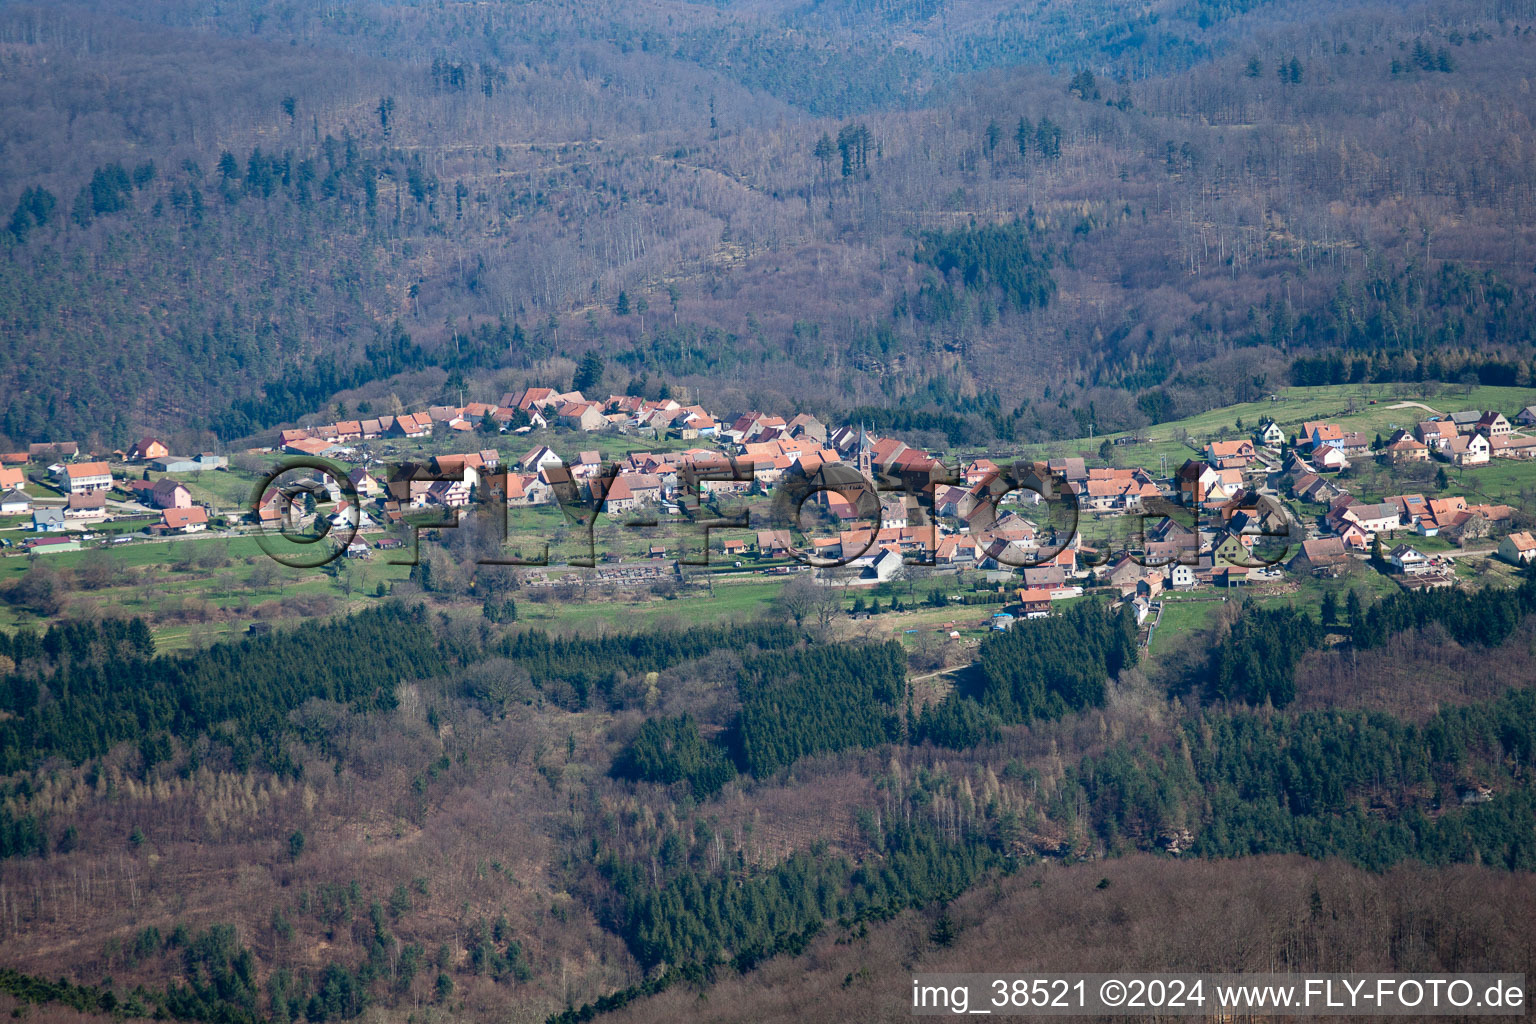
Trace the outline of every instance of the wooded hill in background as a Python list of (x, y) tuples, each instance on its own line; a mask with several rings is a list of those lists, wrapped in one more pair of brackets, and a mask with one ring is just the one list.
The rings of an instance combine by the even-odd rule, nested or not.
[(608, 387), (689, 385), (720, 408), (889, 407), (925, 442), (1075, 436), (1175, 417), (1298, 381), (1402, 378), (1528, 383), (1532, 375), (1532, 100), (1517, 84), (1536, 70), (1536, 6), (1471, 0), (1415, 6), (1183, 2), (1127, 18), (1112, 4), (852, 4), (351, 5), (341, 9), (168, 2), (9, 7), (0, 13), (0, 406), (12, 443), (66, 435), (103, 447), (155, 429), (192, 448), (346, 406), (385, 413), (442, 399), (495, 400), (508, 384), (570, 374), (569, 358), (604, 352)]

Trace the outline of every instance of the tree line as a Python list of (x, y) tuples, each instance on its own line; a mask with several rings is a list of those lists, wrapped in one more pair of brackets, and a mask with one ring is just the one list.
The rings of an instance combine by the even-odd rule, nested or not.
[(614, 634), (589, 638), (552, 637), (542, 630), (519, 631), (503, 639), (497, 652), (527, 669), (534, 685), (546, 690), (558, 682), (572, 689), (577, 706), (586, 707), (595, 695), (610, 696), (621, 672), (632, 675), (662, 670), (722, 650), (738, 652), (783, 650), (798, 641), (794, 631), (781, 622), (756, 622), (752, 623), (694, 627), (684, 630)]
[(296, 629), (215, 645), (199, 653), (57, 662), (51, 670), (13, 672), (0, 689), (6, 715), (0, 722), (0, 773), (30, 770), (48, 756), (61, 756), (76, 764), (103, 754), (122, 741), (139, 742), (146, 773), (158, 756), (169, 756), (169, 738), (187, 744), (205, 734), (228, 753), (239, 770), (259, 761), (282, 775), (298, 771), (282, 744), (288, 713), (308, 699), (319, 698), (371, 708), (393, 707), (394, 689), (400, 680), (425, 678), (443, 671), (445, 654), (427, 623), (425, 609), (390, 605), (333, 622), (304, 624)]

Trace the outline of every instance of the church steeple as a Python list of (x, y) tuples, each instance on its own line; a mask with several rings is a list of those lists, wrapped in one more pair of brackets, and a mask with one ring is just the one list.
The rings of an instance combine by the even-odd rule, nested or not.
[(863, 422), (861, 421), (859, 431), (856, 453), (858, 471), (865, 479), (873, 480), (872, 463), (872, 453)]

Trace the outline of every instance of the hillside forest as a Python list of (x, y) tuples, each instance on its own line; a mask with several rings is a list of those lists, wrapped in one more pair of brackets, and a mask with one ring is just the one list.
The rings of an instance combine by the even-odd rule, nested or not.
[(1536, 13), (1520, 3), (1455, 0), (1430, 5), (1168, 2), (1131, 16), (1108, 4), (946, 4), (923, 1), (855, 5), (596, 3), (300, 6), (110, 2), (0, 8), (0, 392), (10, 444), (68, 436), (105, 449), (153, 429), (187, 451), (249, 438), (307, 418), (496, 398), (518, 383), (568, 383), (577, 359), (602, 356), (601, 388), (702, 396), (714, 407), (840, 412), (878, 406), (914, 443), (1028, 441), (1128, 429), (1255, 397), (1284, 384), (1400, 380), (1532, 382), (1530, 100), (1520, 86), (1536, 57)]

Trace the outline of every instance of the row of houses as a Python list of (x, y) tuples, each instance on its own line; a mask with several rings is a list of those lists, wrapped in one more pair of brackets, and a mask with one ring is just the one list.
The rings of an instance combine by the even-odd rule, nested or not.
[(620, 432), (650, 431), (655, 437), (710, 438), (725, 433), (717, 420), (700, 405), (685, 406), (673, 400), (647, 400), (634, 396), (609, 395), (606, 399), (589, 399), (579, 391), (562, 392), (548, 387), (532, 387), (502, 395), (498, 403), (471, 403), (461, 406), (431, 406), (425, 411), (281, 430), (276, 446), (295, 454), (326, 457), (348, 443), (383, 438), (422, 438), (439, 431), (466, 433), (478, 429), (520, 433), (551, 426), (562, 426), (581, 432), (608, 430)]
[[(1531, 459), (1536, 456), (1536, 437), (1517, 432), (1514, 424), (1498, 411), (1468, 410), (1420, 421), (1412, 429), (1404, 428), (1395, 431), (1376, 454), (1384, 463), (1401, 464), (1438, 458), (1458, 466), (1482, 465), (1495, 458)], [(1324, 471), (1345, 469), (1352, 459), (1370, 454), (1371, 444), (1362, 432), (1345, 432), (1337, 423), (1310, 421), (1303, 424), (1297, 435), (1297, 448), (1310, 454), (1315, 465)], [(1536, 426), (1531, 421), (1531, 407), (1527, 407), (1516, 417), (1521, 426)]]
[[(105, 460), (56, 464), (49, 467), (49, 472), (65, 499), (62, 504), (37, 500), (25, 490), (23, 469), (0, 466), (0, 515), (31, 515), (31, 529), (37, 534), (55, 534), (84, 529), (109, 521), (125, 512), (139, 514), (133, 510), (114, 509), (107, 496), (119, 484)], [(194, 504), (190, 491), (185, 485), (171, 478), (163, 478), (157, 481), (130, 480), (121, 484), (127, 498), (162, 513), (159, 522), (150, 527), (164, 532), (193, 533), (206, 529), (209, 519), (207, 509)], [(58, 545), (45, 545), (49, 551), (64, 550)]]

